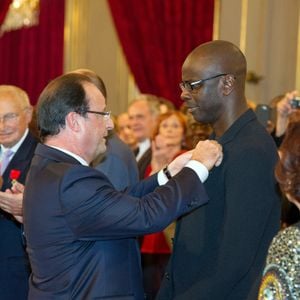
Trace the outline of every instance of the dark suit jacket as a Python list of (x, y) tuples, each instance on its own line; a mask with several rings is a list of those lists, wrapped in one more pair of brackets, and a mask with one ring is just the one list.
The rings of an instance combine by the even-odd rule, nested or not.
[(143, 155), (138, 162), (139, 177), (140, 179), (144, 179), (145, 177), (145, 172), (148, 166), (150, 165), (152, 157), (152, 151), (151, 146)]
[[(26, 183), (26, 188), (24, 198), (24, 225), (27, 242), (27, 248), (32, 268), (30, 283), (29, 299), (107, 299), (143, 299), (143, 292), (139, 249), (135, 236), (160, 230), (181, 214), (185, 213), (206, 202), (207, 197), (203, 187), (195, 173), (190, 168), (185, 168), (164, 186), (157, 187), (157, 179), (155, 175), (127, 189), (125, 193), (117, 192), (104, 174), (94, 169), (82, 165), (72, 157), (56, 149), (40, 144), (36, 150)], [(195, 193), (192, 198), (190, 194), (192, 188)], [(155, 192), (150, 193), (156, 188)]]
[(223, 147), (224, 159), (220, 167), (212, 169), (205, 185), (210, 201), (205, 205), (181, 218), (177, 223), (173, 253), (157, 299), (182, 300), (237, 300), (256, 299), (267, 252), (270, 242), (279, 229), (280, 209), (280, 202), (276, 189), (274, 174), (274, 166), (277, 160), (277, 151), (273, 140), (263, 127), (259, 124), (253, 111), (249, 110), (235, 122), (219, 140)]
[[(1, 239), (0, 246), (0, 287), (1, 295), (0, 297), (6, 300), (11, 299), (27, 299), (28, 285), (28, 279), (30, 271), (28, 259), (23, 241), (22, 230), (22, 226), (9, 214), (0, 209), (0, 235)], [(19, 182), (24, 183), (37, 143), (36, 139), (29, 133), (12, 159), (6, 169), (3, 175), (3, 185), (0, 191), (5, 191), (6, 189), (11, 187), (11, 181), (9, 177), (10, 171), (14, 169), (21, 171), (20, 177), (18, 179)]]
[(104, 173), (109, 179), (115, 188), (115, 189), (120, 191), (124, 189), (129, 186), (137, 183), (139, 179), (138, 169), (136, 160), (132, 150), (114, 133), (110, 133), (112, 134), (108, 136), (106, 145), (107, 149), (102, 160), (94, 167), (98, 170)]

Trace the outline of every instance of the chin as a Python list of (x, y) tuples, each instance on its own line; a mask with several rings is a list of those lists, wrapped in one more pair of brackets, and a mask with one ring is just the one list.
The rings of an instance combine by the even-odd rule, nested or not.
[(102, 154), (106, 152), (107, 148), (105, 144), (101, 145), (97, 150), (97, 155)]
[(212, 122), (212, 117), (211, 119), (209, 113), (205, 114), (201, 114), (197, 113), (199, 114), (193, 114), (194, 119), (198, 122), (207, 124), (211, 124)]

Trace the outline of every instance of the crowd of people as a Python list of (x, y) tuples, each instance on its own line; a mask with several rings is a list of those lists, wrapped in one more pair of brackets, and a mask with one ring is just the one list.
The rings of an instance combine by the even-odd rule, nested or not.
[[(152, 94), (141, 94), (131, 101), (126, 112), (113, 116), (106, 109), (106, 87), (101, 78), (91, 70), (78, 69), (58, 77), (51, 81), (42, 92), (34, 112), (26, 92), (18, 87), (9, 85), (0, 85), (0, 134), (1, 156), (0, 229), (3, 241), (0, 245), (0, 286), (3, 299), (93, 299), (97, 298), (146, 300), (227, 299), (299, 299), (299, 244), (299, 211), (300, 111), (293, 101), (299, 92), (291, 91), (271, 102), (277, 114), (273, 124), (261, 124), (246, 98), (245, 87), (247, 68), (246, 58), (237, 46), (227, 41), (212, 41), (198, 46), (189, 53), (182, 65), (182, 82), (180, 83), (182, 106), (178, 109), (168, 100)], [(284, 209), (285, 204), (290, 202), (297, 214), (292, 221), (289, 217), (292, 209)]]

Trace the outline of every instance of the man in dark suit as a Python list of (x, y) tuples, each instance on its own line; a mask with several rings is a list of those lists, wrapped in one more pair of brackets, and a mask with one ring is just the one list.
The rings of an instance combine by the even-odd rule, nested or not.
[[(4, 193), (4, 191), (12, 189), (12, 179), (16, 176), (19, 182), (24, 183), (37, 142), (35, 138), (29, 133), (28, 126), (31, 120), (32, 115), (32, 111), (27, 94), (21, 89), (14, 86), (0, 85), (0, 133), (1, 155), (0, 160), (3, 182), (0, 195), (0, 234), (1, 238), (0, 247), (0, 286), (1, 294), (0, 298), (6, 300), (27, 299), (28, 289), (28, 280), (30, 272), (29, 262), (23, 242), (22, 229), (21, 223), (22, 219), (22, 197), (17, 195)], [(6, 153), (10, 153), (8, 157), (5, 158)]]
[(152, 155), (151, 144), (151, 140), (154, 128), (155, 128), (157, 118), (160, 113), (160, 104), (158, 99), (156, 96), (149, 94), (141, 94), (135, 99), (131, 102), (128, 108), (128, 113), (130, 124), (131, 129), (138, 143), (138, 151), (136, 157), (140, 178), (141, 179), (145, 178), (145, 173), (146, 169), (150, 163)]
[(107, 149), (105, 153), (101, 156), (101, 160), (96, 163), (96, 165), (94, 160), (92, 165), (98, 170), (105, 174), (109, 179), (115, 188), (116, 190), (120, 191), (131, 185), (136, 184), (139, 180), (139, 176), (137, 164), (135, 157), (132, 151), (129, 146), (124, 143), (112, 129), (107, 137), (106, 144)]
[[(106, 150), (104, 153), (100, 153), (92, 162), (90, 165), (105, 174), (111, 182), (116, 190), (120, 191), (124, 189), (129, 186), (137, 183), (139, 177), (137, 163), (133, 152), (118, 136), (112, 128), (108, 133), (106, 140)], [(98, 88), (102, 94), (106, 99), (107, 93), (105, 85), (102, 79), (93, 71), (89, 69), (77, 69), (71, 72), (74, 73), (78, 73), (89, 77), (92, 81)]]
[[(122, 193), (116, 191), (106, 176), (87, 165), (99, 154), (105, 151), (105, 139), (108, 130), (113, 127), (109, 112), (105, 111), (106, 101), (100, 89), (84, 74), (70, 73), (52, 80), (44, 90), (39, 99), (37, 114), (41, 137), (44, 143), (37, 146), (27, 179), (24, 197), (24, 226), (32, 272), (29, 283), (29, 299), (94, 299), (98, 298), (121, 299), (143, 299), (143, 293), (139, 249), (136, 238), (137, 235), (161, 230), (175, 218), (203, 204), (208, 200), (202, 184), (212, 167), (219, 164), (222, 157), (221, 145), (214, 141), (205, 141), (197, 145), (194, 151), (180, 157), (169, 164), (168, 168), (128, 189)], [(191, 190), (195, 191), (194, 196), (189, 195)]]
[(240, 50), (230, 42), (222, 41), (212, 41), (199, 46), (188, 55), (182, 67), (181, 97), (197, 121), (211, 124), (214, 131), (212, 138), (220, 142), (223, 146), (224, 160), (220, 168), (214, 169), (205, 183), (206, 190), (210, 199), (208, 203), (180, 218), (177, 224), (173, 252), (158, 296), (158, 300), (206, 300), (219, 299), (238, 300), (257, 299), (258, 290), (268, 248), (273, 237), (279, 229), (280, 209), (280, 202), (276, 189), (274, 175), (274, 166), (277, 160), (277, 153), (275, 145), (268, 133), (258, 121), (253, 111), (247, 107), (245, 95), (246, 59)]

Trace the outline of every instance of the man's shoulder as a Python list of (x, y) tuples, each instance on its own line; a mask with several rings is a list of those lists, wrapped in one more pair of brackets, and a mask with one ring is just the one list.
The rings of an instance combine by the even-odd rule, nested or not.
[(128, 145), (123, 142), (117, 135), (114, 135), (108, 139), (107, 143), (107, 147), (108, 147), (107, 151), (112, 153), (116, 156), (120, 156), (122, 158), (129, 157), (135, 159), (133, 152)]

